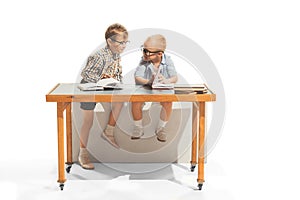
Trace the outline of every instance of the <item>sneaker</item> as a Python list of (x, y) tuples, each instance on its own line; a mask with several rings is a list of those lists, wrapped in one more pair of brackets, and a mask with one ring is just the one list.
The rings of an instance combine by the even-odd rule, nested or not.
[(167, 138), (167, 134), (164, 127), (162, 127), (158, 128), (155, 132), (157, 137), (157, 141), (158, 140), (161, 142), (166, 142)]
[(143, 128), (144, 127), (134, 126), (133, 132), (131, 138), (131, 139), (135, 140), (133, 139), (139, 139), (144, 135)]
[(90, 170), (94, 169), (94, 165), (91, 163), (89, 158), (88, 151), (86, 150), (81, 150), (79, 154), (79, 155), (78, 159), (79, 163), (83, 169), (87, 169)]
[(110, 144), (116, 148), (118, 149), (120, 148), (116, 142), (115, 141), (113, 134), (113, 129), (112, 131), (105, 129), (101, 136), (104, 140), (105, 140)]

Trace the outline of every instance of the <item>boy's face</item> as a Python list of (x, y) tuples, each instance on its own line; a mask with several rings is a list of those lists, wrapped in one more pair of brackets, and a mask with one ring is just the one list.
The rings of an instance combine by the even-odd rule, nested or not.
[(128, 38), (127, 34), (125, 34), (121, 32), (120, 33), (111, 38), (107, 39), (107, 40), (109, 47), (113, 53), (115, 53), (119, 54), (123, 52), (126, 47), (126, 46), (129, 41), (128, 42)]
[(155, 43), (150, 41), (146, 41), (143, 46), (143, 58), (145, 61), (149, 61), (153, 62), (160, 61), (161, 58), (163, 53), (162, 52), (161, 50), (156, 47)]

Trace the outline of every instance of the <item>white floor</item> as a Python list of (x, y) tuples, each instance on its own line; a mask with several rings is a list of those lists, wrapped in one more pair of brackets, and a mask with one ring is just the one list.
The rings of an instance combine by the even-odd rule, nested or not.
[[(79, 199), (121, 199), (125, 200), (128, 199), (132, 200), (151, 199), (183, 199), (188, 198), (189, 200), (196, 199), (235, 199), (230, 192), (230, 185), (226, 183), (224, 172), (218, 164), (212, 161), (206, 165), (206, 173), (207, 181), (205, 182), (201, 191), (198, 190), (197, 183), (197, 170), (190, 172), (190, 164), (186, 163), (182, 164), (168, 164), (164, 163), (158, 164), (103, 164), (97, 163), (94, 170), (84, 170), (76, 164), (72, 166), (70, 174), (66, 174), (67, 178), (63, 191), (60, 191), (59, 184), (56, 182), (57, 178), (57, 170), (56, 161), (52, 160), (39, 160), (32, 161), (1, 163), (0, 168), (0, 190), (1, 196), (5, 196), (7, 200), (15, 199), (30, 200), (41, 199), (45, 200), (50, 199), (70, 199), (74, 200)], [(131, 173), (134, 171), (138, 173)]]

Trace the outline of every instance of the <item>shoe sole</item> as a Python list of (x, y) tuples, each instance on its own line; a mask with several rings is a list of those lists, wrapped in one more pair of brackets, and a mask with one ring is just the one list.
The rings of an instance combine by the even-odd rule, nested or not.
[(144, 134), (143, 132), (141, 135), (142, 136), (131, 136), (131, 139), (134, 140), (140, 139)]
[(83, 166), (83, 165), (78, 158), (79, 165), (84, 169), (87, 170), (94, 170), (95, 167), (88, 168)]
[(110, 144), (116, 148), (119, 149), (120, 147), (114, 143), (112, 142), (111, 141), (103, 132), (101, 135), (101, 137), (105, 140)]
[(161, 142), (166, 142), (168, 140), (162, 140), (158, 138), (156, 139)]
[(94, 170), (94, 167), (92, 168), (83, 167), (81, 164), (81, 166), (82, 168), (86, 170)]

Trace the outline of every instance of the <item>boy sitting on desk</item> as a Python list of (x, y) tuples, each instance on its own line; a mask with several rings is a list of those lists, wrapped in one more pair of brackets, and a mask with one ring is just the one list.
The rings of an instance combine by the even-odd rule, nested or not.
[[(164, 36), (157, 34), (159, 35), (153, 35), (147, 38), (142, 47), (143, 56), (135, 72), (135, 80), (136, 84), (147, 85), (152, 85), (152, 83), (156, 81), (160, 83), (175, 83), (177, 80), (177, 73), (175, 69), (174, 65), (170, 57), (164, 54), (166, 47), (166, 40)], [(157, 127), (155, 131), (158, 141), (165, 142), (167, 138), (166, 134), (165, 127), (170, 117), (172, 110), (172, 102), (160, 102), (162, 108), (160, 114), (160, 119)], [(142, 119), (142, 109), (145, 102), (132, 102), (132, 113), (134, 121), (134, 128), (131, 139), (138, 139), (144, 134), (143, 130)]]

